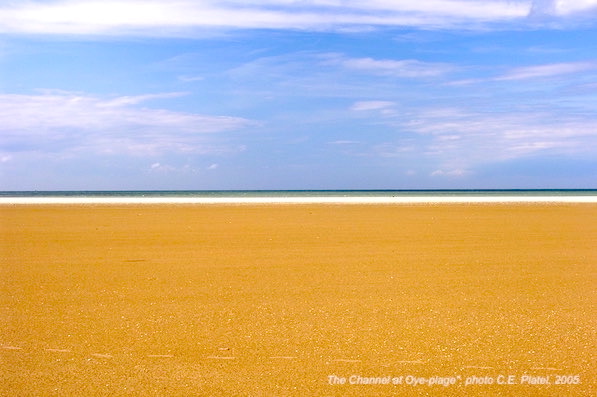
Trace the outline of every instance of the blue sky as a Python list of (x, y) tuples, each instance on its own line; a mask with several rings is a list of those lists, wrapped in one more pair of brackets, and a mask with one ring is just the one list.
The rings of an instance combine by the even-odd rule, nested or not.
[(25, 0), (0, 3), (0, 190), (209, 189), (404, 189), (453, 188), (597, 188), (597, 0), (366, 0), (162, 1), (150, 0)]

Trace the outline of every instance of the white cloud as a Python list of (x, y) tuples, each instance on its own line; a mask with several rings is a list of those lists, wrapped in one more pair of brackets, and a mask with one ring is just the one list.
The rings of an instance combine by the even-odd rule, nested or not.
[[(588, 116), (557, 114), (549, 114), (541, 112), (477, 113), (455, 108), (421, 110), (415, 117), (401, 124), (406, 130), (431, 136), (431, 144), (428, 149), (431, 155), (460, 165), (465, 164), (480, 163), (490, 160), (502, 160), (521, 157), (544, 151), (562, 154), (576, 154), (585, 152), (597, 143), (597, 119)], [(465, 166), (455, 168), (469, 168)]]
[(170, 176), (181, 175), (189, 175), (196, 174), (200, 171), (189, 164), (179, 165), (164, 164), (159, 162), (155, 162), (149, 166), (149, 173), (156, 175), (166, 175)]
[[(395, 117), (382, 119), (385, 123), (396, 130), (396, 140), (370, 147), (370, 154), (384, 158), (391, 157), (433, 166), (428, 172), (431, 177), (454, 177), (467, 176), (481, 165), (537, 156), (559, 156), (590, 157), (597, 146), (597, 119), (589, 112), (554, 111), (550, 113), (543, 111), (480, 112), (457, 107), (441, 107), (423, 109), (397, 109)], [(414, 135), (405, 140), (409, 133)]]
[(336, 62), (345, 67), (350, 69), (357, 70), (374, 74), (404, 78), (423, 78), (440, 76), (454, 70), (454, 66), (444, 63), (432, 63), (409, 59), (405, 60), (377, 59), (369, 58), (346, 58), (338, 57), (337, 59), (331, 58), (330, 62)]
[(583, 13), (591, 11), (595, 11), (597, 8), (597, 0), (554, 0), (556, 13), (559, 15), (568, 15), (572, 14)]
[(387, 142), (376, 145), (372, 148), (376, 156), (387, 158), (400, 157), (404, 156), (406, 154), (413, 154), (417, 152), (417, 148), (412, 140), (404, 140), (399, 142), (391, 143)]
[(534, 0), (533, 3), (531, 13), (536, 15), (540, 14), (556, 16), (568, 16), (576, 14), (585, 14), (589, 12), (593, 12), (597, 10), (597, 0)]
[(33, 0), (18, 2), (4, 2), (0, 7), (0, 32), (19, 33), (77, 35), (194, 36), (215, 30), (244, 29), (284, 29), (350, 31), (368, 30), (373, 27), (393, 26), (429, 28), (486, 28), (494, 24), (526, 24), (526, 17), (548, 16), (561, 19), (582, 17), (597, 12), (597, 0), (427, 0), (423, 1), (401, 0), (351, 0), (337, 1), (315, 0), (292, 1), (284, 0), (253, 1), (239, 0), (218, 1), (175, 0), (171, 1), (149, 0), (66, 0), (48, 1)]
[(387, 101), (358, 101), (351, 106), (351, 110), (356, 111), (364, 111), (379, 110), (383, 110), (391, 108), (395, 106), (395, 102)]
[(597, 71), (597, 61), (584, 61), (582, 62), (566, 62), (526, 66), (512, 68), (501, 74), (492, 77), (464, 79), (447, 82), (442, 85), (448, 86), (462, 86), (499, 81), (513, 81), (546, 78), (571, 77), (578, 77), (582, 73), (593, 72)]
[(205, 80), (203, 76), (191, 76), (181, 75), (183, 76), (179, 76), (178, 79), (183, 82), (193, 82)]
[(461, 177), (466, 175), (470, 173), (470, 171), (462, 169), (439, 169), (432, 172), (431, 172), (430, 176), (434, 177), (438, 176), (451, 177)]
[(550, 77), (568, 74), (572, 74), (590, 70), (594, 70), (597, 69), (597, 62), (572, 62), (568, 63), (558, 63), (523, 67), (515, 68), (504, 75), (494, 79), (497, 80), (518, 80), (536, 78)]
[(102, 107), (119, 107), (123, 106), (140, 104), (140, 103), (157, 99), (163, 99), (174, 98), (189, 95), (189, 93), (183, 92), (175, 92), (171, 93), (152, 94), (133, 96), (124, 96), (115, 98), (111, 100), (105, 101), (96, 105)]
[(346, 140), (335, 140), (337, 141), (333, 141), (329, 142), (329, 144), (334, 145), (354, 145), (361, 144), (361, 142), (360, 141)]
[(371, 98), (396, 96), (395, 87), (387, 79), (405, 79), (407, 83), (416, 79), (426, 84), (430, 78), (441, 78), (441, 74), (456, 70), (457, 66), (446, 63), (425, 62), (416, 60), (402, 60), (363, 58), (355, 58), (342, 53), (300, 51), (273, 56), (260, 57), (226, 71), (226, 76), (234, 81), (237, 91), (246, 90), (250, 96), (260, 91), (262, 98), (274, 98), (281, 95), (288, 96), (305, 95), (309, 97), (321, 97)]
[(475, 24), (499, 23), (520, 20), (528, 16), (531, 6), (530, 1), (520, 0), (436, 0), (414, 1), (410, 0), (334, 1), (311, 0), (297, 1), (278, 0), (260, 1), (231, 0), (225, 1), (207, 1), (175, 0), (171, 1), (145, 0), (60, 0), (49, 2), (35, 1), (9, 2), (0, 7), (0, 31), (45, 34), (134, 35), (160, 36), (165, 35), (192, 35), (194, 30), (221, 28), (226, 29), (283, 29), (338, 30), (372, 26), (448, 27), (456, 26), (470, 28)]
[(43, 149), (48, 152), (70, 152), (81, 150), (97, 153), (116, 153), (139, 154), (171, 152), (187, 152), (192, 153), (228, 150), (223, 148), (214, 147), (206, 135), (244, 128), (255, 123), (243, 118), (223, 116), (211, 116), (134, 106), (147, 100), (177, 96), (179, 94), (160, 94), (104, 99), (81, 94), (58, 92), (39, 95), (0, 95), (0, 145), (8, 148), (13, 152)]

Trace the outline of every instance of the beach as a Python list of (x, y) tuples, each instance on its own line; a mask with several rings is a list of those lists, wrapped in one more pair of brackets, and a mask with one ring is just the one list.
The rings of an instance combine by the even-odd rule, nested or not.
[(83, 204), (63, 203), (52, 204), (0, 205), (0, 394), (5, 395), (253, 395), (258, 396), (357, 395), (520, 395), (586, 396), (597, 392), (595, 376), (597, 233), (597, 204), (557, 202), (345, 203), (177, 203), (94, 203)]

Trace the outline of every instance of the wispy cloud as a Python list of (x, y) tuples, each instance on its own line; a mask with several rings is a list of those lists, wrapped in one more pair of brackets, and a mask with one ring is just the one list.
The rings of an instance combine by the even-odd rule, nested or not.
[(431, 172), (429, 176), (436, 177), (440, 176), (445, 177), (461, 177), (466, 175), (470, 173), (471, 172), (463, 169), (438, 169)]
[(185, 96), (190, 94), (186, 92), (174, 92), (172, 93), (168, 93), (152, 94), (132, 96), (125, 96), (119, 97), (109, 100), (98, 102), (95, 106), (102, 107), (120, 107), (139, 104), (145, 102), (157, 99), (166, 99), (180, 97)]
[(597, 12), (597, 0), (534, 0), (532, 3), (531, 14), (540, 14), (556, 16), (566, 16), (584, 14)]
[(336, 141), (329, 142), (330, 145), (357, 145), (363, 143), (359, 141), (345, 140), (338, 140)]
[(157, 94), (111, 98), (101, 98), (75, 93), (59, 92), (39, 95), (0, 95), (0, 133), (2, 137), (0, 145), (6, 152), (35, 151), (41, 148), (45, 151), (59, 153), (73, 153), (79, 151), (98, 153), (120, 153), (138, 155), (172, 152), (200, 153), (230, 150), (216, 145), (205, 135), (241, 129), (254, 123), (244, 118), (223, 116), (211, 116), (135, 106), (150, 99), (176, 97), (180, 93)]
[(358, 72), (380, 76), (385, 76), (408, 79), (421, 79), (439, 77), (454, 71), (458, 70), (458, 66), (449, 63), (439, 62), (427, 62), (414, 59), (383, 59), (367, 57), (351, 57), (344, 54), (336, 53), (323, 53), (319, 55), (322, 65), (340, 67), (352, 72)]
[(150, 36), (173, 35), (194, 35), (197, 29), (279, 29), (332, 30), (353, 29), (357, 27), (400, 26), (432, 28), (461, 27), (470, 28), (477, 24), (483, 25), (523, 20), (529, 13), (532, 4), (525, 0), (491, 0), (487, 1), (461, 0), (430, 0), (422, 1), (400, 0), (344, 1), (316, 0), (294, 1), (281, 0), (255, 1), (232, 0), (224, 1), (203, 1), (179, 0), (166, 2), (154, 0), (61, 0), (49, 2), (42, 1), (10, 2), (0, 7), (0, 30), (4, 32), (51, 34), (126, 35), (146, 35)]
[(538, 79), (565, 79), (576, 78), (584, 73), (597, 72), (597, 61), (582, 61), (580, 62), (565, 62), (536, 65), (513, 67), (500, 74), (496, 72), (493, 76), (485, 77), (471, 78), (447, 82), (443, 85), (450, 86), (461, 86), (492, 82), (501, 82)]
[(280, 55), (260, 57), (225, 71), (224, 78), (230, 79), (234, 84), (236, 93), (245, 91), (246, 95), (253, 96), (259, 91), (261, 98), (287, 97), (302, 97), (316, 98), (343, 97), (353, 99), (357, 97), (396, 97), (396, 87), (402, 84), (425, 84), (437, 81), (454, 70), (458, 70), (458, 66), (449, 63), (427, 62), (412, 59), (404, 60), (398, 59), (356, 58), (343, 53), (299, 51)]
[(582, 158), (590, 155), (593, 147), (597, 146), (597, 119), (588, 113), (580, 114), (571, 114), (560, 112), (549, 113), (538, 111), (483, 112), (461, 107), (398, 108), (392, 117), (385, 115), (379, 120), (395, 130), (396, 140), (386, 142), (370, 147), (370, 154), (383, 158), (392, 157), (418, 161), (431, 167), (428, 172), (430, 176), (451, 178), (468, 176), (481, 166), (536, 156), (569, 156)]
[(494, 79), (497, 80), (517, 80), (537, 78), (551, 77), (582, 72), (590, 70), (597, 70), (597, 62), (571, 62), (569, 63), (558, 63), (515, 68), (503, 75)]
[(581, 154), (597, 143), (597, 119), (588, 115), (549, 114), (542, 112), (477, 113), (458, 108), (420, 110), (415, 116), (401, 125), (412, 132), (429, 135), (433, 138), (430, 148), (430, 153), (457, 163), (481, 163), (489, 161), (497, 161), (531, 155), (545, 150), (561, 154)]
[(149, 172), (153, 174), (166, 175), (170, 176), (174, 176), (175, 174), (188, 176), (200, 173), (201, 170), (195, 166), (188, 164), (177, 165), (161, 163), (162, 162), (153, 162), (149, 167)]
[(205, 77), (201, 76), (193, 76), (181, 75), (183, 76), (178, 76), (178, 79), (183, 82), (192, 82), (203, 81)]
[(405, 78), (423, 78), (439, 76), (448, 73), (456, 68), (451, 65), (443, 63), (433, 63), (410, 59), (401, 60), (364, 58), (341, 58), (337, 60), (342, 66), (347, 68), (375, 74)]
[(395, 102), (387, 101), (358, 101), (351, 106), (351, 110), (356, 111), (384, 110), (393, 108), (396, 105)]

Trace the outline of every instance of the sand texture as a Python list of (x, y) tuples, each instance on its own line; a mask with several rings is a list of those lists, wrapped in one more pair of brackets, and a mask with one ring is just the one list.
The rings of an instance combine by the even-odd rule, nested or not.
[[(0, 396), (113, 396), (117, 395), (170, 396), (330, 396), (445, 395), (584, 396), (596, 395), (596, 339), (597, 204), (446, 204), (440, 205), (62, 205), (0, 206)], [(455, 385), (349, 385), (352, 375), (367, 377), (460, 377)], [(524, 375), (549, 378), (550, 385), (520, 384)], [(463, 385), (472, 376), (493, 378), (492, 385)], [(581, 384), (555, 385), (557, 376), (579, 376)], [(496, 385), (499, 376), (515, 376), (512, 385)], [(347, 380), (345, 384), (329, 385), (330, 374)]]

